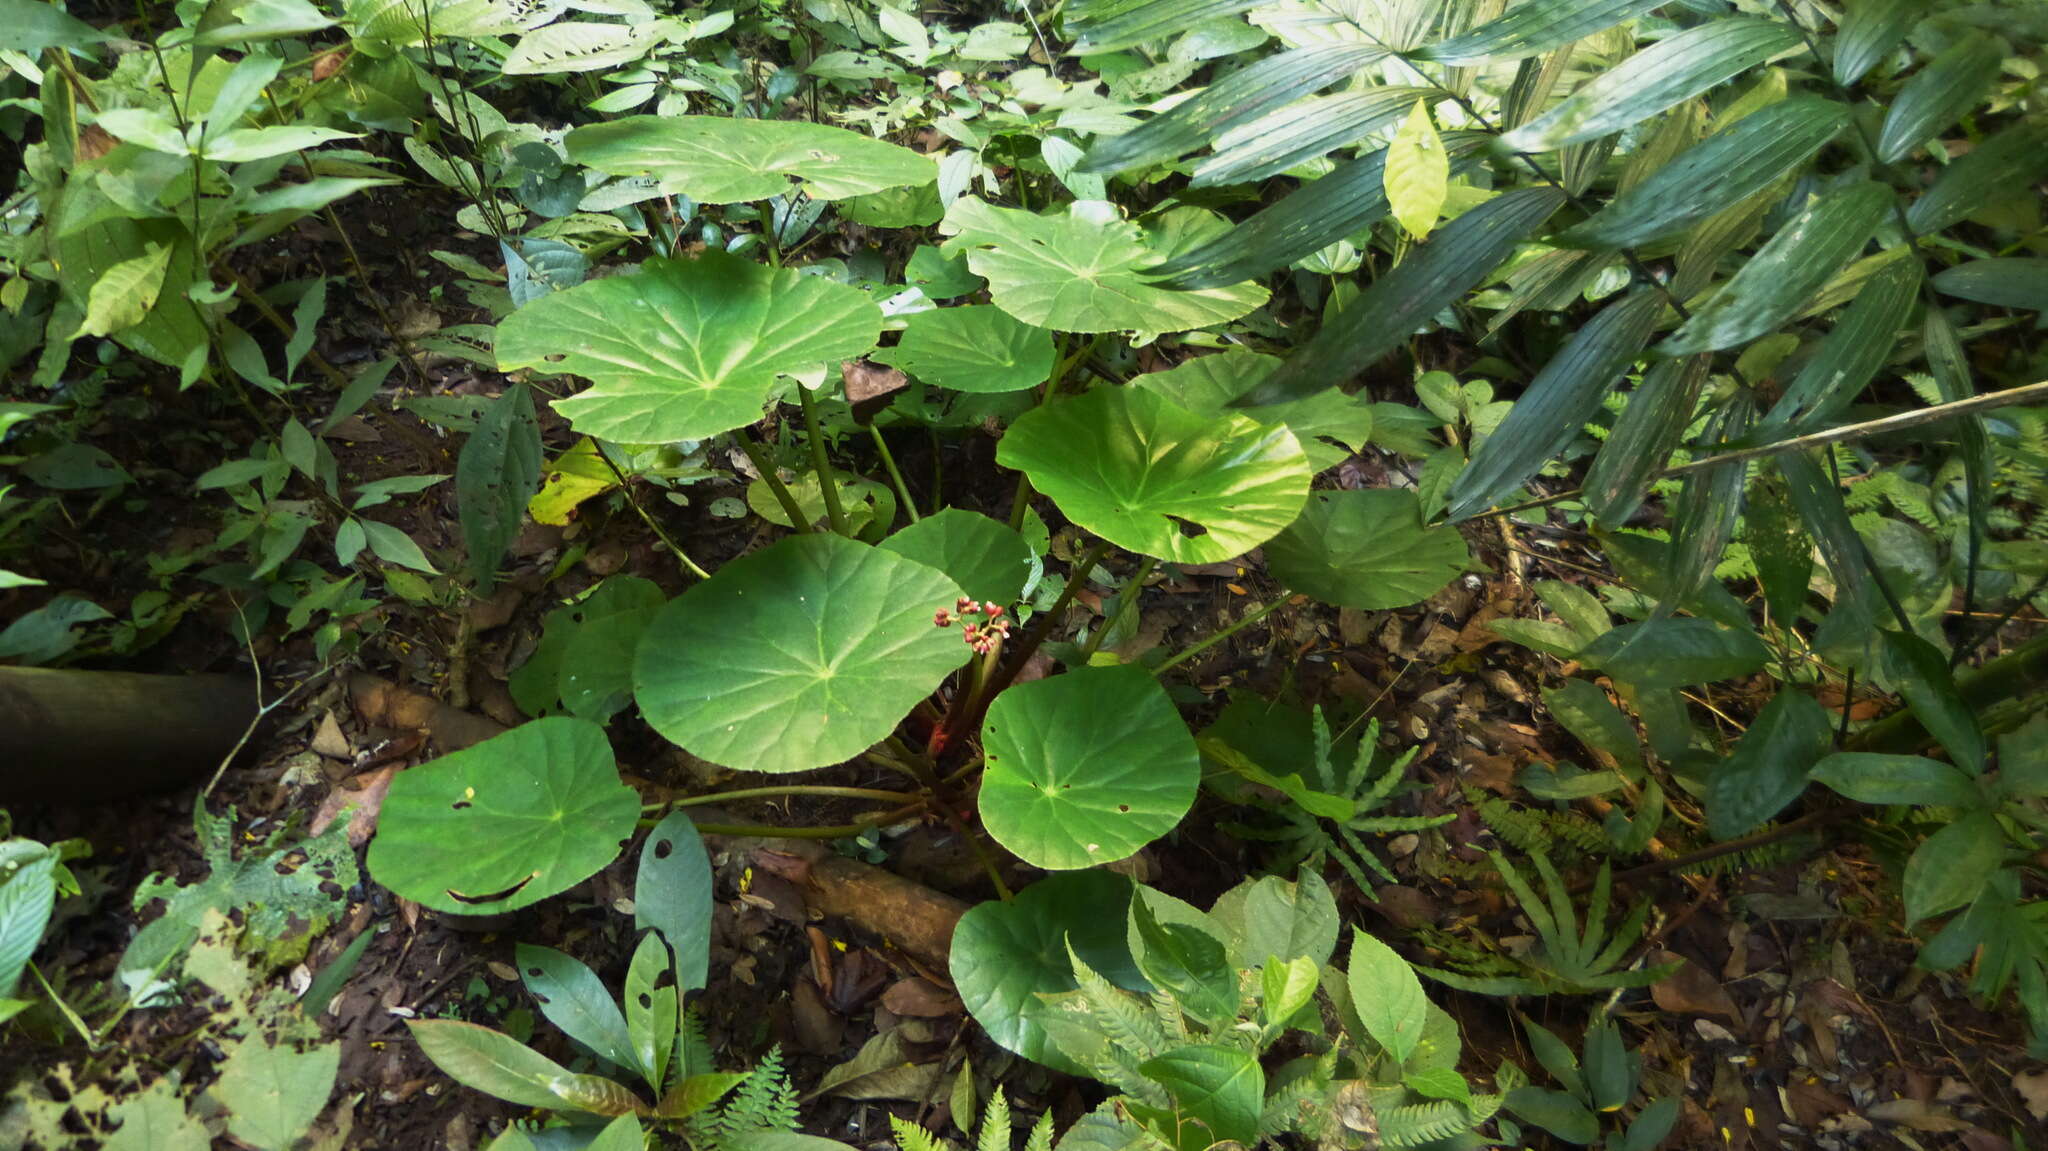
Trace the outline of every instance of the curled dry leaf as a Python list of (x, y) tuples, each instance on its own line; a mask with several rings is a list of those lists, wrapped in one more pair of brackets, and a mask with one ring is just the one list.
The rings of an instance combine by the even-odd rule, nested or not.
[(958, 996), (923, 978), (907, 978), (893, 984), (882, 994), (882, 1005), (899, 1015), (921, 1017), (941, 1017), (955, 1015), (963, 1010), (962, 1001)]
[(1719, 1016), (1733, 1023), (1741, 1023), (1739, 1010), (1719, 980), (1701, 966), (1671, 951), (1659, 951), (1652, 961), (1658, 965), (1676, 962), (1682, 964), (1676, 972), (1651, 986), (1653, 1000), (1660, 1009), (1677, 1014)]
[(309, 829), (310, 833), (316, 836), (322, 833), (346, 811), (348, 815), (347, 838), (351, 847), (360, 848), (374, 835), (383, 800), (398, 769), (395, 765), (363, 773), (330, 790), (318, 808)]

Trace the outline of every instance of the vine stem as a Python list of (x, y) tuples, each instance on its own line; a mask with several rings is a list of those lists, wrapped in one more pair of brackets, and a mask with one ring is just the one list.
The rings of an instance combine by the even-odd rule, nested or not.
[(703, 835), (773, 837), (807, 839), (834, 839), (855, 837), (870, 829), (895, 822), (915, 812), (916, 808), (908, 808), (847, 825), (801, 827), (781, 827), (769, 825), (737, 824), (698, 824), (695, 829)]
[(901, 504), (907, 513), (910, 522), (914, 524), (920, 521), (921, 516), (885, 439), (876, 425), (869, 423), (867, 427), (882, 462), (896, 490)]
[(788, 785), (731, 790), (643, 805), (642, 810), (647, 811), (700, 806), (733, 800), (798, 796), (868, 799), (897, 802), (907, 804), (918, 799), (914, 794), (878, 789), (815, 785)]
[(735, 439), (757, 472), (768, 486), (792, 524), (793, 529), (801, 534), (811, 532), (811, 526), (793, 495), (777, 473), (761, 444), (746, 429), (735, 431)]
[(818, 475), (829, 522), (833, 532), (842, 536), (849, 535), (848, 522), (835, 477), (832, 471), (811, 392), (802, 382), (797, 382), (797, 390), (814, 470)]
[[(1844, 425), (1783, 440), (1706, 457), (1652, 473), (1651, 481), (1689, 474), (1723, 464), (1742, 462), (1917, 427), (1956, 417), (2037, 400), (2048, 400), (2048, 380), (2029, 384), (1868, 421)], [(1583, 496), (1583, 488), (1477, 514), (1474, 519), (1510, 516)]]
[(610, 456), (608, 451), (600, 443), (597, 453), (604, 461), (619, 483), (621, 492), (637, 515), (678, 560), (688, 573), (700, 579), (708, 580), (711, 574), (694, 561), (640, 503), (632, 491), (629, 478)]
[(1292, 592), (1284, 592), (1279, 597), (1228, 627), (1181, 651), (1153, 669), (1156, 676), (1196, 656), (1235, 634), (1256, 624), (1295, 598)]

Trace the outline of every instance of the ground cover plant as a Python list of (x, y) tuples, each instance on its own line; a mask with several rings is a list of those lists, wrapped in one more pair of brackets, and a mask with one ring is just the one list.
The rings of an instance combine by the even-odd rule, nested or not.
[[(0, 1119), (0, 1146), (393, 1145), (775, 1149), (966, 1138), (995, 1151), (1025, 1119), (1031, 1148), (1769, 1144), (1781, 1129), (1850, 1146), (1900, 1130), (2014, 1147), (2047, 1111), (2048, 945), (2040, 869), (2048, 788), (2047, 575), (2043, 24), (2033, 5), (1907, 0), (1073, 0), (1057, 5), (611, 0), (198, 0), (139, 9), (0, 0), (0, 128), (20, 162), (0, 208), (0, 596), (0, 690), (33, 695), (87, 668), (255, 674), (259, 718), (168, 803), (192, 858), (86, 864), (78, 815), (21, 807), (29, 837), (0, 841), (0, 1029), (25, 1067)], [(429, 1131), (386, 1109), (444, 1075), (481, 1094)], [(1773, 1091), (1729, 1071), (1755, 1045), (1775, 1058)], [(1944, 1033), (1932, 994), (1984, 1021)], [(35, 796), (65, 795), (62, 771), (38, 762)], [(1993, 1082), (1957, 1046), (1997, 1053)]]

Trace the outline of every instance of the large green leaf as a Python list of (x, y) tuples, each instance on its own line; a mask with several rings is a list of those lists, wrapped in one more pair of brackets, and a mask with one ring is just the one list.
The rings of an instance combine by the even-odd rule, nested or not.
[(985, 515), (965, 509), (948, 508), (901, 529), (880, 543), (880, 547), (924, 564), (948, 575), (972, 598), (1007, 606), (1017, 600), (1030, 576), (1034, 557), (1030, 547), (1017, 531)]
[(287, 1151), (295, 1146), (326, 1107), (339, 1067), (341, 1044), (337, 1042), (319, 1044), (302, 1051), (285, 1042), (274, 1043), (261, 1034), (252, 1034), (232, 1043), (211, 1092), (228, 1113), (227, 1130), (240, 1144), (264, 1151)]
[(1803, 434), (1826, 424), (1856, 397), (1889, 359), (1919, 295), (1922, 272), (1919, 260), (1900, 260), (1886, 266), (1864, 284), (1851, 305), (1837, 319), (1831, 331), (1757, 427), (1758, 435), (1768, 439)]
[(1455, 528), (1424, 526), (1416, 493), (1410, 489), (1316, 491), (1299, 518), (1264, 547), (1270, 573), (1285, 586), (1330, 604), (1367, 610), (1384, 610), (1419, 603), (1441, 589), (1464, 570), (1470, 558), (1464, 540)]
[(673, 951), (676, 983), (683, 993), (701, 989), (706, 985), (712, 918), (713, 879), (706, 850), (689, 816), (682, 812), (671, 812), (648, 834), (639, 859), (633, 898), (636, 929), (653, 928)]
[(1972, 31), (1962, 37), (1928, 63), (1893, 97), (1877, 143), (1879, 158), (1888, 163), (1901, 161), (1908, 153), (1946, 129), (1975, 107), (1985, 90), (1998, 78), (2003, 54), (1998, 43), (1986, 34)]
[(1230, 74), (1127, 133), (1103, 139), (1090, 150), (1081, 168), (1083, 172), (1108, 174), (1143, 165), (1173, 160), (1232, 128), (1251, 123), (1305, 95), (1349, 76), (1386, 55), (1384, 47), (1358, 42), (1335, 41), (1297, 48), (1263, 58)]
[(1237, 414), (1204, 419), (1146, 390), (1103, 388), (1043, 405), (1016, 420), (998, 446), (998, 463), (1021, 470), (1076, 524), (1124, 548), (1177, 563), (1209, 563), (1234, 558), (1267, 541), (1293, 521), (1306, 500), (1312, 473), (1295, 435), (1284, 427), (1269, 427)]
[(1265, 1091), (1265, 1074), (1253, 1053), (1244, 1049), (1205, 1044), (1189, 1044), (1169, 1050), (1139, 1065), (1139, 1073), (1166, 1090), (1174, 1103), (1173, 1118), (1179, 1123), (1193, 1122), (1200, 1132), (1181, 1131), (1174, 1145), (1183, 1151), (1204, 1149), (1224, 1140), (1248, 1146), (1258, 1141)]
[(1918, 847), (1908, 861), (1901, 885), (1907, 929), (1926, 918), (1962, 907), (1977, 898), (2008, 852), (2006, 835), (1997, 818), (1988, 812), (1970, 812), (1933, 834)]
[(1231, 962), (1235, 967), (1251, 967), (1271, 956), (1286, 961), (1308, 959), (1319, 967), (1330, 960), (1338, 941), (1340, 918), (1335, 900), (1324, 880), (1311, 869), (1302, 869), (1296, 882), (1270, 876), (1246, 880), (1217, 897), (1209, 918), (1223, 930)]
[(1021, 322), (1002, 309), (991, 305), (966, 305), (910, 314), (898, 345), (873, 353), (871, 359), (897, 367), (931, 385), (968, 393), (1002, 393), (1034, 387), (1048, 380), (1055, 360), (1053, 339), (1045, 329)]
[(1080, 668), (1063, 675), (1016, 685), (999, 695), (988, 710), (983, 730), (986, 763), (978, 800), (983, 823), (993, 838), (1028, 863), (1050, 869), (1084, 868), (1123, 859), (1174, 828), (1193, 802), (1200, 775), (1200, 759), (1193, 737), (1162, 687), (1144, 668), (1124, 665)]
[(1130, 331), (1161, 333), (1204, 327), (1236, 319), (1266, 301), (1267, 290), (1253, 283), (1180, 292), (1161, 287), (1140, 271), (1227, 228), (1222, 218), (1199, 209), (1177, 208), (1152, 220), (1143, 232), (1104, 201), (1072, 203), (1064, 213), (1046, 215), (994, 206), (970, 195), (953, 202), (940, 228), (952, 236), (940, 249), (947, 255), (965, 251), (971, 271), (989, 280), (992, 302), (1024, 323), (1060, 331), (1081, 332)]
[(1985, 737), (1969, 704), (1963, 699), (1946, 656), (1925, 638), (1886, 629), (1880, 633), (1885, 674), (1908, 703), (1914, 716), (1948, 753), (1955, 764), (1973, 777), (1983, 773), (1987, 751)]
[(1416, 57), (1452, 65), (1466, 65), (1489, 61), (1512, 61), (1546, 53), (1645, 14), (1663, 5), (1667, 0), (1527, 0), (1474, 30), (1417, 50)]
[(1817, 154), (1846, 124), (1846, 110), (1838, 103), (1809, 96), (1785, 100), (1753, 113), (1689, 149), (1613, 199), (1604, 209), (1562, 235), (1562, 241), (1588, 247), (1630, 247), (1678, 233), (1768, 188)]
[(636, 274), (599, 279), (546, 296), (513, 313), (497, 329), (496, 355), (500, 368), (576, 373), (591, 380), (592, 387), (555, 405), (579, 432), (615, 441), (646, 444), (707, 437), (755, 422), (780, 375), (862, 354), (873, 347), (881, 327), (881, 310), (860, 290), (790, 269), (773, 269), (722, 253), (708, 252), (691, 261), (649, 259)]
[(1694, 98), (1773, 56), (1802, 45), (1800, 32), (1788, 24), (1748, 16), (1726, 16), (1709, 20), (1660, 41), (1595, 76), (1541, 116), (1501, 137), (1501, 146), (1515, 151), (1540, 152), (1615, 133), (1685, 100)]
[(1355, 928), (1348, 960), (1347, 983), (1353, 1008), (1370, 1037), (1388, 1052), (1396, 1065), (1404, 1063), (1422, 1037), (1430, 1006), (1412, 966), (1377, 938)]
[[(1753, 632), (1721, 627), (1708, 620), (1688, 617), (1668, 617), (1621, 625), (1600, 635), (1578, 653), (1580, 660), (1633, 687), (1650, 689), (1696, 685), (1735, 677), (1759, 670), (1769, 658), (1769, 652)], [(1646, 589), (1663, 598), (1662, 589)]]
[(1645, 287), (1613, 303), (1583, 326), (1544, 367), (1451, 485), (1449, 515), (1454, 520), (1477, 514), (1509, 495), (1567, 445), (1619, 381), (1646, 344), (1662, 308), (1662, 296)]
[(64, 296), (85, 314), (93, 287), (116, 266), (148, 255), (152, 245), (171, 252), (162, 281), (180, 289), (161, 296), (139, 322), (116, 331), (113, 338), (123, 347), (178, 370), (189, 380), (197, 379), (212, 338), (205, 317), (181, 289), (198, 275), (187, 228), (168, 219), (99, 218), (108, 204), (91, 179), (69, 181), (58, 211), (52, 215), (49, 244)]
[(1402, 119), (1419, 99), (1430, 103), (1447, 95), (1441, 89), (1393, 85), (1313, 97), (1236, 128), (1217, 139), (1215, 153), (1196, 163), (1190, 185), (1196, 187), (1252, 182), (1280, 174), (1341, 147), (1364, 139)]
[(1836, 37), (1833, 65), (1836, 78), (1843, 84), (1853, 84), (1899, 45), (1913, 25), (1926, 13), (1931, 0), (1861, 0), (1845, 6)]
[(1749, 832), (1784, 809), (1804, 790), (1811, 769), (1829, 750), (1833, 733), (1827, 712), (1810, 697), (1789, 687), (1780, 690), (1761, 711), (1726, 760), (1712, 769), (1705, 796), (1709, 832), (1717, 839), (1727, 839)]
[(1111, 2), (1093, 5), (1068, 5), (1064, 10), (1070, 27), (1075, 29), (1076, 40), (1070, 54), (1079, 56), (1105, 53), (1151, 41), (1175, 37), (1200, 22), (1222, 18), (1258, 6), (1260, 0), (1146, 0), (1140, 3)]
[(767, 772), (794, 772), (841, 762), (880, 742), (970, 654), (958, 631), (935, 627), (933, 613), (953, 606), (962, 589), (939, 571), (895, 554), (831, 534), (792, 536), (730, 564), (665, 607), (644, 634), (635, 665), (636, 696), (646, 720), (660, 733), (692, 753), (728, 768)]
[[(1320, 473), (1365, 449), (1372, 427), (1372, 406), (1365, 398), (1333, 389), (1296, 401), (1246, 409), (1238, 413), (1264, 425), (1284, 425), (1294, 432), (1308, 458), (1311, 469)], [(1234, 346), (1221, 352), (1193, 357), (1171, 369), (1143, 374), (1130, 381), (1132, 387), (1153, 391), (1197, 415), (1216, 417), (1228, 415), (1228, 406), (1276, 370), (1283, 360)]]
[(1815, 292), (1860, 253), (1890, 211), (1892, 192), (1883, 186), (1865, 180), (1813, 200), (1754, 254), (1681, 328), (1657, 347), (1661, 354), (1675, 356), (1731, 348), (1771, 332), (1790, 319)]
[(1100, 869), (1055, 874), (1027, 887), (1009, 902), (989, 901), (970, 909), (961, 919), (950, 942), (949, 973), (969, 1012), (995, 1043), (1023, 1057), (1076, 1075), (1089, 1073), (1060, 1054), (1043, 1022), (1055, 1010), (1041, 997), (1077, 988), (1068, 949), (1113, 983), (1133, 989), (1147, 988), (1128, 950), (1126, 917), (1134, 886), (1126, 877)]
[(1391, 213), (1407, 234), (1422, 240), (1434, 229), (1448, 191), (1449, 161), (1424, 101), (1418, 99), (1388, 144), (1383, 183)]
[(1269, 404), (1302, 398), (1336, 384), (1368, 368), (1393, 349), (1404, 346), (1417, 329), (1481, 282), (1564, 201), (1562, 193), (1540, 187), (1507, 192), (1458, 216), (1412, 250), (1403, 261), (1384, 274), (1294, 353), (1285, 366), (1240, 400), (1238, 406)]
[(390, 785), (367, 860), (375, 879), (395, 893), (440, 911), (478, 916), (523, 907), (574, 886), (613, 860), (631, 834), (641, 806), (634, 791), (621, 782), (603, 728), (581, 719), (554, 717), (532, 721), (471, 747), (399, 774)]
[[(1932, 280), (1934, 287), (1944, 295), (2002, 307), (2048, 313), (2048, 259), (2036, 257), (1979, 258), (1940, 272)], [(1917, 261), (1910, 261), (1910, 266), (1918, 267)]]
[(1829, 755), (1814, 766), (1810, 777), (1848, 798), (1867, 804), (1904, 804), (1968, 808), (1982, 805), (1984, 797), (1970, 776), (1952, 765), (1919, 756), (1845, 752)]
[(42, 939), (55, 903), (57, 856), (46, 849), (32, 855), (33, 846), (25, 841), (12, 841), (7, 844), (6, 867), (0, 874), (0, 1001), (12, 995), (21, 975)]
[(759, 200), (799, 192), (823, 201), (933, 182), (938, 173), (934, 159), (908, 149), (835, 126), (795, 121), (745, 120), (722, 117), (642, 115), (574, 129), (563, 140), (571, 160), (614, 176), (653, 176), (667, 189), (702, 203), (719, 204)]
[(1927, 192), (1908, 208), (1908, 224), (1916, 234), (1925, 235), (1939, 231), (1972, 214), (1998, 198), (2023, 198), (2032, 196), (2031, 186), (2048, 174), (2048, 121), (2030, 117), (1998, 132), (1949, 165)]

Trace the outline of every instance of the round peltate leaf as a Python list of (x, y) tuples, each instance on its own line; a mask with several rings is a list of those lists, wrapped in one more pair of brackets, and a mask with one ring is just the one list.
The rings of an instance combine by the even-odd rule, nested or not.
[(742, 120), (723, 117), (640, 115), (574, 129), (564, 140), (571, 159), (604, 173), (620, 176), (654, 176), (667, 189), (702, 203), (719, 204), (760, 200), (800, 191), (817, 200), (835, 200), (890, 188), (930, 183), (938, 177), (936, 163), (928, 156), (842, 128), (799, 121)]
[(1035, 387), (1049, 378), (1055, 362), (1052, 337), (1045, 329), (1022, 323), (1000, 308), (988, 305), (968, 305), (910, 314), (898, 346), (875, 353), (871, 358), (898, 368), (932, 385), (968, 393), (997, 393)]
[(567, 889), (611, 863), (631, 836), (641, 807), (637, 794), (621, 782), (603, 728), (582, 719), (555, 717), (532, 721), (476, 745), (399, 774), (391, 784), (368, 855), (372, 876), (394, 893), (439, 911), (479, 915), (514, 910)]
[(965, 251), (971, 271), (988, 279), (994, 304), (1027, 324), (1067, 332), (1131, 331), (1152, 334), (1205, 327), (1241, 317), (1266, 300), (1268, 291), (1254, 283), (1182, 292), (1156, 286), (1139, 270), (1157, 265), (1190, 243), (1203, 241), (1228, 227), (1223, 219), (1198, 208), (1174, 209), (1142, 231), (1105, 201), (1083, 201), (1069, 205), (1067, 212), (1047, 215), (989, 205), (977, 197), (965, 196), (953, 202), (940, 228), (952, 236), (940, 249), (946, 255)]
[(874, 345), (882, 320), (879, 308), (859, 290), (791, 269), (772, 269), (724, 253), (707, 252), (692, 260), (649, 259), (638, 273), (600, 279), (547, 295), (512, 313), (496, 330), (496, 356), (500, 368), (574, 373), (590, 380), (593, 386), (554, 405), (583, 434), (634, 444), (705, 438), (757, 421), (778, 377), (823, 362), (860, 356)]
[(728, 565), (665, 607), (643, 635), (635, 663), (636, 696), (646, 720), (661, 734), (693, 754), (729, 768), (767, 772), (800, 771), (844, 761), (888, 737), (902, 717), (971, 654), (957, 630), (935, 627), (934, 611), (951, 607), (963, 592), (941, 572), (901, 556), (827, 533), (790, 537)]
[(1312, 471), (1296, 436), (1284, 426), (1267, 426), (1237, 414), (1202, 417), (1145, 390), (1106, 388), (1041, 406), (1019, 418), (999, 443), (998, 462), (1020, 470), (1076, 524), (1124, 548), (1177, 563), (1211, 563), (1234, 558), (1267, 541), (1295, 519), (1308, 495)]
[(1462, 573), (1469, 559), (1466, 543), (1454, 527), (1424, 527), (1414, 491), (1377, 489), (1314, 492), (1300, 518), (1270, 542), (1264, 552), (1271, 574), (1285, 585), (1329, 604), (1366, 610), (1394, 609), (1423, 601)]
[(1200, 758), (1193, 738), (1165, 691), (1144, 668), (1126, 665), (1080, 668), (1064, 675), (1016, 685), (995, 698), (984, 721), (985, 768), (978, 803), (988, 833), (1026, 862), (1048, 869), (1082, 868), (1123, 859), (1172, 829), (1190, 808), (1200, 780)]
[(1059, 1053), (1041, 1021), (1053, 1010), (1039, 995), (1073, 990), (1078, 986), (1068, 956), (1069, 946), (1093, 969), (1120, 986), (1135, 990), (1149, 990), (1127, 948), (1125, 923), (1134, 885), (1126, 878), (1108, 871), (1090, 870), (1051, 876), (1024, 889), (1010, 902), (989, 901), (972, 908), (961, 918), (952, 938), (949, 972), (965, 1005), (992, 1040), (1014, 1053), (1073, 1074), (1087, 1074)]
[(1019, 532), (987, 516), (964, 509), (949, 508), (902, 529), (880, 543), (881, 547), (939, 570), (953, 579), (973, 598), (1007, 605), (1018, 599), (1031, 572), (1033, 554)]
[[(1362, 450), (1372, 433), (1372, 408), (1364, 397), (1349, 395), (1337, 389), (1328, 389), (1299, 400), (1239, 409), (1238, 413), (1266, 425), (1284, 424), (1297, 435), (1313, 470), (1320, 473)], [(1131, 380), (1131, 386), (1152, 391), (1197, 414), (1209, 416), (1224, 414), (1232, 403), (1270, 375), (1283, 362), (1278, 358), (1236, 348), (1194, 357), (1171, 369), (1139, 375)]]

